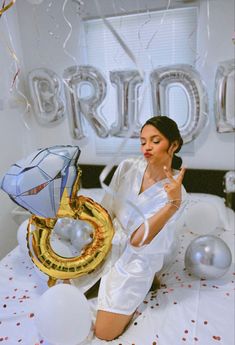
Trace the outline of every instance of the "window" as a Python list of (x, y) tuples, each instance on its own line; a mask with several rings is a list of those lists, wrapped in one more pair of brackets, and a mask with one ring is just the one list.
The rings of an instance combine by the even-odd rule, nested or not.
[[(197, 8), (192, 7), (171, 10), (142, 13), (107, 18), (110, 23), (122, 38), (127, 46), (131, 49), (142, 71), (144, 71), (145, 77), (139, 92), (139, 105), (140, 111), (139, 118), (141, 123), (144, 123), (147, 118), (153, 115), (151, 92), (151, 88), (149, 76), (151, 71), (156, 68), (174, 64), (180, 64), (184, 63), (194, 66), (196, 60)], [(116, 89), (111, 83), (109, 77), (109, 72), (116, 70), (138, 69), (117, 41), (113, 35), (101, 19), (94, 20), (86, 20), (84, 23), (84, 28), (86, 44), (86, 56), (85, 63), (96, 67), (104, 76), (107, 82), (107, 94), (101, 110), (102, 114), (105, 118), (109, 127), (113, 124), (118, 117), (117, 110), (117, 98)], [(187, 107), (185, 93), (174, 85), (171, 93), (176, 96), (170, 101), (169, 108), (170, 117), (176, 119), (177, 114), (184, 112)], [(111, 137), (104, 140), (98, 137), (96, 139), (96, 149), (98, 154), (107, 153), (111, 154), (115, 153), (122, 140), (121, 138)], [(131, 138), (128, 143), (122, 151), (129, 153), (139, 153), (139, 140)]]

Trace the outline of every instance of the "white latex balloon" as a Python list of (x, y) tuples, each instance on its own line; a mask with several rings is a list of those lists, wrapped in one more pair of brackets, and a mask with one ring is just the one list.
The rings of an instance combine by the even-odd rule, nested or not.
[[(30, 261), (31, 261), (27, 245), (27, 241), (26, 237), (27, 233), (27, 228), (29, 220), (30, 219), (26, 219), (19, 227), (17, 231), (17, 239), (19, 246), (21, 250)], [(35, 273), (43, 280), (46, 281), (48, 280), (48, 276), (39, 270), (36, 265), (33, 265)]]
[(26, 254), (28, 254), (27, 242), (26, 238), (27, 232), (27, 228), (29, 220), (30, 219), (26, 219), (19, 227), (17, 231), (17, 241), (19, 245), (22, 252)]
[(189, 208), (186, 212), (185, 217), (185, 224), (187, 229), (197, 234), (206, 234), (210, 233), (215, 230), (218, 226), (220, 222), (218, 213), (216, 207), (213, 205), (205, 202), (201, 202), (196, 204), (195, 204)]
[(88, 301), (78, 288), (74, 286), (66, 284), (59, 284), (48, 289), (39, 299), (35, 312), (35, 320), (39, 333), (50, 343), (55, 345), (77, 345), (81, 342), (88, 336), (91, 326), (91, 318)]

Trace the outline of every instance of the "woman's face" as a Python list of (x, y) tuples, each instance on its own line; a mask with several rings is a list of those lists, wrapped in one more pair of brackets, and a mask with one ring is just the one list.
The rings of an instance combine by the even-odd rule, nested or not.
[(140, 135), (141, 151), (147, 161), (152, 163), (156, 162), (157, 164), (168, 165), (170, 164), (172, 159), (173, 153), (177, 146), (175, 142), (170, 145), (169, 140), (157, 129), (151, 125), (145, 125)]

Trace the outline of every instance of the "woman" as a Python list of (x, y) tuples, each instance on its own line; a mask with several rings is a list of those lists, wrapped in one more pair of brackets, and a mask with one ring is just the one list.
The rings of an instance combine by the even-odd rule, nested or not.
[[(182, 160), (174, 154), (180, 150), (183, 143), (176, 123), (167, 116), (156, 116), (151, 118), (143, 125), (140, 135), (141, 148), (144, 158), (128, 159), (122, 162), (117, 168), (110, 185), (116, 197), (106, 194), (102, 203), (111, 215), (116, 231), (115, 237), (121, 237), (125, 246), (120, 257), (112, 268), (102, 277), (98, 297), (98, 309), (95, 327), (95, 333), (98, 338), (106, 340), (112, 340), (122, 334), (132, 317), (139, 304), (143, 301), (151, 286), (156, 272), (160, 271), (164, 263), (165, 258), (169, 254), (175, 239), (175, 223), (182, 211), (186, 193), (182, 183), (185, 170), (183, 167), (180, 171), (174, 170), (180, 168)], [(146, 219), (148, 220), (148, 235), (144, 237), (146, 228), (144, 224)]]

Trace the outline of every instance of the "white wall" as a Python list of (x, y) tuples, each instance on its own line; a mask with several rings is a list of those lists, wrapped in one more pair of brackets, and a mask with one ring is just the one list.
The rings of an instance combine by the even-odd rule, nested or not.
[(197, 68), (205, 83), (209, 99), (209, 121), (208, 126), (195, 141), (195, 154), (190, 157), (185, 157), (185, 161), (188, 166), (193, 168), (224, 169), (235, 169), (235, 138), (234, 133), (218, 133), (216, 129), (214, 113), (214, 99), (215, 75), (217, 67), (220, 62), (234, 58), (234, 44), (232, 38), (234, 27), (234, 0), (228, 0), (224, 1), (218, 0), (211, 0), (209, 3), (209, 8), (207, 8), (208, 1), (201, 1), (200, 6), (200, 16), (198, 36), (198, 53), (200, 57)]
[[(56, 1), (57, 7), (53, 9), (53, 13), (48, 12), (43, 5), (32, 5), (26, 0), (14, 3), (14, 6), (4, 13), (0, 21), (0, 60), (2, 68), (0, 70), (0, 114), (1, 118), (0, 135), (1, 152), (0, 167), (0, 180), (13, 163), (39, 148), (46, 147), (58, 144), (71, 144), (67, 121), (56, 127), (50, 128), (42, 127), (36, 122), (32, 109), (26, 113), (24, 96), (31, 103), (29, 94), (27, 78), (28, 72), (34, 68), (43, 67), (50, 68), (61, 76), (65, 67), (71, 66), (76, 63), (65, 52), (62, 47), (65, 40), (68, 35), (69, 29), (62, 14), (62, 8), (64, 1)], [(18, 224), (12, 218), (11, 212), (16, 206), (4, 192), (0, 190), (0, 258), (4, 256), (17, 245), (17, 235)], [(11, 94), (10, 89), (15, 73), (13, 53), (9, 53), (10, 46), (12, 41), (20, 69), (19, 82)], [(72, 38), (72, 54), (77, 55), (78, 43), (74, 44), (76, 38)], [(57, 30), (58, 40), (49, 33)], [(79, 26), (77, 26), (77, 32), (73, 31), (74, 36), (79, 32)], [(78, 15), (73, 16), (77, 24)], [(70, 42), (68, 42), (68, 50), (70, 50)], [(47, 5), (51, 2), (47, 1)]]
[[(18, 89), (30, 100), (27, 78), (28, 72), (36, 68), (43, 67), (50, 68), (62, 78), (64, 69), (75, 64), (84, 64), (84, 44), (80, 38), (82, 33), (79, 16), (76, 12), (76, 2), (60, 0), (53, 1), (45, 0), (41, 5), (32, 5), (28, 0), (20, 0), (6, 13), (12, 38), (21, 64), (20, 82)], [(230, 59), (234, 56), (234, 46), (232, 42), (232, 36), (234, 28), (234, 0), (209, 0), (209, 17), (207, 10), (208, 1), (201, 0), (199, 9), (198, 53), (200, 57), (197, 68), (206, 86), (209, 96), (209, 124), (194, 142), (195, 154), (184, 154), (183, 157), (186, 165), (191, 168), (220, 169), (234, 169), (234, 159), (235, 153), (233, 133), (217, 133), (215, 123), (213, 107), (214, 81), (216, 69), (219, 62)], [(15, 90), (14, 95), (9, 94), (10, 84), (12, 80), (12, 59), (5, 44), (0, 40), (0, 57), (1, 65), (5, 68), (0, 70), (0, 114), (1, 118), (0, 137), (1, 148), (0, 175), (4, 174), (12, 163), (40, 147), (46, 147), (58, 144), (78, 144), (82, 150), (80, 163), (99, 164), (109, 164), (114, 157), (106, 156), (97, 156), (95, 148), (95, 132), (87, 125), (88, 144), (86, 145), (71, 138), (67, 119), (57, 126), (49, 128), (41, 126), (36, 122), (32, 111), (26, 114), (24, 104), (18, 101), (19, 95)], [(15, 204), (1, 191), (0, 196), (1, 207), (0, 212), (1, 220), (0, 243), (0, 258), (16, 245), (16, 232), (17, 226), (11, 219), (10, 213)], [(87, 7), (82, 12), (83, 16), (94, 16), (94, 1), (85, 1)], [(129, 0), (124, 7), (130, 12), (135, 3), (142, 3)], [(8, 38), (9, 34), (4, 27), (3, 16), (0, 22), (1, 30)], [(117, 8), (113, 6), (107, 9), (109, 13), (118, 14)], [(149, 8), (153, 8), (156, 1), (149, 0)], [(93, 12), (88, 9), (92, 4)], [(72, 25), (71, 34), (69, 38), (70, 26)], [(140, 8), (133, 8), (134, 13)], [(210, 35), (209, 40), (207, 34), (208, 28)], [(121, 154), (119, 159), (125, 157)]]

